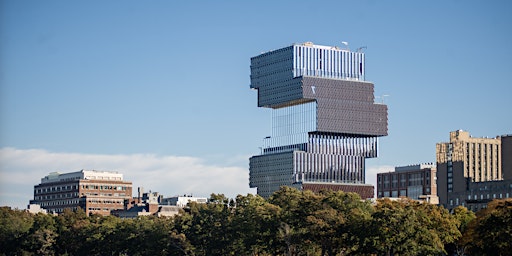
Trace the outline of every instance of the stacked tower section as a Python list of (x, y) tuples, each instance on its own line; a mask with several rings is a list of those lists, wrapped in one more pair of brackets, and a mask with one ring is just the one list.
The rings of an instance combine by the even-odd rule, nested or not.
[[(272, 108), (272, 134), (264, 139), (262, 154), (250, 158), (250, 187), (256, 187), (259, 195), (267, 197), (282, 186), (291, 186), (301, 189), (326, 186), (313, 186), (328, 183), (330, 189), (351, 190), (351, 185), (359, 186), (353, 192), (362, 191), (360, 186), (365, 184), (365, 158), (377, 157), (378, 137), (387, 135), (387, 106), (374, 102), (374, 84), (364, 81), (365, 73), (365, 55), (361, 52), (352, 52), (338, 47), (322, 46), (308, 43), (294, 45), (262, 54), (251, 59), (251, 88), (258, 90), (258, 106)], [(365, 186), (363, 196), (373, 195), (373, 186)]]

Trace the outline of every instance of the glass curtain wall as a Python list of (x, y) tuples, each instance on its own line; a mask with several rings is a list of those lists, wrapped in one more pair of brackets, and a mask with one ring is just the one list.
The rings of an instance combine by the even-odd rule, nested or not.
[[(317, 126), (317, 105), (315, 101), (306, 103), (275, 109), (272, 110), (272, 125), (271, 136), (264, 139), (264, 149), (275, 148), (281, 148), (281, 151), (289, 149), (291, 145), (296, 145), (308, 143), (308, 133), (314, 131)], [(272, 153), (276, 152), (274, 149)], [(297, 147), (291, 147), (295, 149)]]
[(348, 79), (364, 81), (365, 65), (365, 55), (361, 52), (353, 52), (335, 47), (322, 46), (294, 45), (293, 52), (293, 77), (306, 76), (311, 76), (335, 79)]
[(307, 146), (308, 152), (299, 151), (295, 152), (294, 173), (294, 178), (295, 182), (327, 182), (350, 183), (364, 184), (365, 180), (365, 158), (377, 157), (377, 147), (378, 139), (375, 137), (354, 137), (330, 134), (310, 134)]

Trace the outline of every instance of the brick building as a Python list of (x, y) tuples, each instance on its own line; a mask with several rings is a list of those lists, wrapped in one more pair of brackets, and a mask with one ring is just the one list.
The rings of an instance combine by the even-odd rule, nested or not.
[(395, 167), (395, 172), (381, 173), (377, 174), (377, 198), (390, 197), (396, 198), (401, 197), (407, 197), (416, 200), (428, 201), (428, 202), (436, 204), (438, 203), (436, 178), (436, 168), (434, 164), (417, 164), (419, 165), (414, 165)]
[(75, 210), (79, 207), (89, 214), (109, 215), (112, 210), (124, 208), (124, 201), (129, 200), (132, 196), (132, 182), (124, 181), (122, 174), (115, 172), (91, 170), (82, 170), (77, 172), (61, 174), (57, 172), (53, 172), (41, 179), (41, 183), (34, 186), (34, 199), (30, 200), (30, 204), (37, 204), (49, 212), (62, 213), (64, 209), (68, 209)]

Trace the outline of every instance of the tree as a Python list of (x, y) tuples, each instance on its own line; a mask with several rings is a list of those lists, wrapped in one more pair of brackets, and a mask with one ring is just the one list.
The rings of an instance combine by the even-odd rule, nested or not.
[(458, 222), (443, 208), (435, 205), (425, 204), (406, 199), (396, 201), (392, 201), (388, 199), (378, 200), (375, 213), (373, 215), (373, 235), (374, 247), (377, 252), (389, 255), (399, 254), (400, 255), (429, 255), (445, 253), (444, 245), (455, 241), (460, 235), (457, 226)]
[(257, 195), (248, 194), (247, 196), (238, 195), (236, 198), (234, 208), (232, 220), (233, 244), (233, 253), (237, 255), (256, 255), (274, 252), (273, 248), (276, 246), (276, 242), (279, 225), (277, 218), (281, 209), (277, 206), (271, 204), (261, 197)]
[(29, 213), (24, 211), (18, 210), (13, 210), (9, 207), (0, 207), (0, 254), (11, 255), (20, 254), (21, 247), (19, 246), (22, 242), (26, 235), (28, 235), (33, 223), (33, 216)]
[(189, 211), (180, 216), (176, 217), (175, 230), (179, 233), (184, 234), (194, 248), (195, 255), (229, 255), (231, 251), (233, 239), (231, 229), (231, 209), (229, 200), (223, 195), (212, 194), (207, 204), (200, 204), (193, 202), (188, 204)]
[(310, 191), (300, 191), (294, 188), (283, 186), (277, 191), (273, 193), (269, 199), (270, 203), (281, 208), (280, 214), (276, 217), (279, 224), (278, 239), (276, 242), (277, 250), (283, 252), (287, 255), (297, 255), (301, 252), (309, 250), (315, 251), (319, 248), (312, 240), (310, 234), (308, 234), (306, 219), (312, 212), (319, 209), (319, 197)]
[(371, 214), (374, 212), (370, 202), (362, 200), (358, 194), (354, 193), (346, 193), (342, 191), (324, 191), (320, 194), (323, 196), (322, 202), (324, 210), (330, 208), (334, 210), (333, 214), (337, 215), (338, 221), (332, 224), (336, 231), (334, 234), (333, 253), (343, 255), (347, 254), (364, 252), (365, 248), (366, 239), (368, 235), (366, 231), (370, 229), (371, 223)]
[(469, 242), (469, 251), (475, 255), (511, 255), (512, 249), (512, 199), (504, 199), (502, 200), (494, 200), (489, 203), (487, 208), (479, 211), (476, 215), (477, 216), (469, 225), (467, 232), (472, 235), (472, 241)]
[(76, 210), (64, 209), (63, 213), (59, 214), (56, 219), (56, 224), (58, 236), (59, 238), (56, 243), (56, 254), (61, 255), (87, 255), (87, 251), (85, 248), (86, 243), (84, 243), (89, 235), (87, 231), (90, 225), (90, 220), (84, 210), (79, 208)]
[(469, 232), (468, 225), (476, 218), (475, 213), (462, 206), (458, 206), (453, 209), (453, 218), (455, 218), (457, 222), (457, 227), (462, 235), (456, 241), (452, 243), (448, 243), (445, 247), (446, 251), (447, 251), (448, 255), (456, 254), (457, 255), (465, 255), (469, 244), (472, 239), (472, 233)]
[(124, 220), (118, 218), (113, 216), (103, 216), (96, 214), (94, 214), (89, 217), (89, 225), (83, 228), (84, 233), (88, 234), (82, 245), (83, 250), (86, 250), (89, 255), (103, 255), (107, 254), (114, 255), (119, 255), (125, 252), (127, 248), (130, 248), (131, 244), (124, 240), (124, 236), (119, 236), (119, 228)]
[(279, 237), (286, 246), (285, 252), (289, 255), (309, 254), (322, 255), (342, 255), (352, 253), (364, 252), (367, 234), (364, 230), (368, 230), (371, 224), (371, 216), (373, 209), (370, 203), (362, 200), (357, 194), (340, 191), (323, 191), (317, 194), (310, 191), (301, 191), (288, 187), (283, 187), (271, 196), (269, 202), (281, 208), (279, 216), (280, 230)]
[(392, 201), (388, 199), (382, 199), (377, 202), (375, 213), (373, 215), (373, 236), (375, 239), (375, 248), (380, 254), (391, 255), (395, 254), (404, 255), (409, 254), (411, 255), (419, 253), (415, 245), (415, 230), (414, 209), (407, 203)]
[(24, 249), (37, 255), (55, 255), (56, 243), (58, 237), (55, 218), (54, 216), (41, 213), (34, 216), (34, 223), (24, 241), (23, 244)]
[(369, 221), (371, 216), (371, 207), (369, 203), (364, 201), (355, 193), (346, 193), (342, 191), (322, 191), (318, 196), (319, 203), (314, 205), (318, 207), (306, 217), (307, 231), (313, 242), (321, 248), (320, 255), (343, 255), (360, 250), (364, 241), (363, 237), (360, 231), (368, 226), (369, 222), (363, 223)]
[(343, 215), (340, 215), (336, 210), (331, 208), (325, 209), (320, 209), (314, 212), (310, 215), (306, 217), (306, 222), (307, 220), (309, 234), (311, 234), (311, 239), (320, 246), (322, 251), (321, 256), (326, 254), (330, 256), (337, 254), (339, 252), (338, 248), (343, 247), (343, 235), (340, 236), (339, 232), (344, 224), (346, 224), (346, 220)]
[(419, 245), (421, 250), (428, 255), (429, 254), (433, 254), (446, 253), (445, 248), (446, 245), (454, 243), (462, 235), (459, 229), (460, 225), (460, 221), (452, 215), (443, 207), (426, 203), (421, 203), (415, 202), (416, 213), (420, 222), (418, 224), (424, 227), (429, 234), (423, 234), (423, 236), (419, 237), (421, 239)]

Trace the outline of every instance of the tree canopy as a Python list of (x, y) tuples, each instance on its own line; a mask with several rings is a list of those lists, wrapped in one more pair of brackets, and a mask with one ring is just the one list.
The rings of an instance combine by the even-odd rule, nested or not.
[(464, 242), (467, 247), (470, 254), (477, 255), (496, 255), (501, 256), (508, 255), (512, 255), (512, 199), (495, 200), (491, 201), (486, 208), (477, 212), (476, 217), (469, 222), (465, 231), (465, 238)]
[(497, 200), (490, 203), (488, 208), (475, 214), (463, 207), (458, 207), (451, 213), (439, 206), (421, 203), (406, 199), (394, 200), (384, 199), (373, 202), (362, 200), (357, 194), (331, 191), (316, 193), (283, 187), (267, 200), (257, 195), (238, 195), (234, 200), (218, 194), (212, 194), (207, 204), (190, 203), (181, 213), (172, 218), (141, 217), (134, 219), (121, 219), (113, 216), (87, 215), (82, 210), (72, 211), (67, 210), (58, 216), (41, 214), (33, 215), (24, 211), (0, 207), (0, 255), (319, 255), (439, 255), (443, 254), (476, 255), (510, 255), (512, 240), (512, 200)]

